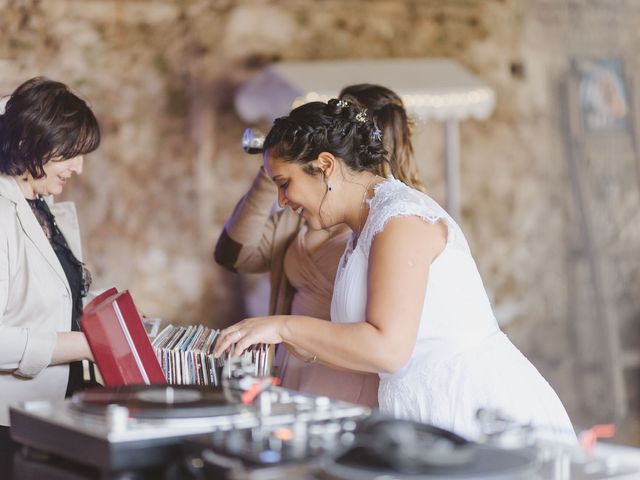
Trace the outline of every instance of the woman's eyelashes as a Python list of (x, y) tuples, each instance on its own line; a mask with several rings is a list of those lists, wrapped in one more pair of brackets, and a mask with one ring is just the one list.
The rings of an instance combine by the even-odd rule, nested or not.
[(286, 192), (289, 185), (289, 181), (285, 181), (287, 182), (282, 183), (278, 185), (277, 185), (280, 190), (286, 195), (287, 192)]

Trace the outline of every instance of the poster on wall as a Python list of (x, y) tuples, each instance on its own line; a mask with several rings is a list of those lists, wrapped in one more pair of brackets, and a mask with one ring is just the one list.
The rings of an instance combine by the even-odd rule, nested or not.
[(629, 97), (623, 74), (622, 61), (617, 58), (594, 59), (586, 58), (574, 59), (574, 70), (577, 76), (578, 88), (578, 103), (583, 129), (589, 133), (611, 133), (629, 130)]

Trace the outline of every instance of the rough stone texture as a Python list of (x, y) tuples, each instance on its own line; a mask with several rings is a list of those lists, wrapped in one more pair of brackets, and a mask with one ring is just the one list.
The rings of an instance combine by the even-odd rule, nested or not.
[[(574, 56), (617, 56), (624, 60), (636, 116), (638, 111), (637, 45), (640, 8), (635, 1), (577, 0), (514, 0), (394, 1), (372, 0), (214, 1), (0, 0), (0, 92), (8, 93), (24, 79), (40, 73), (66, 82), (91, 101), (105, 134), (101, 148), (87, 159), (84, 176), (74, 181), (65, 196), (78, 202), (87, 262), (98, 285), (130, 288), (142, 310), (172, 322), (225, 325), (244, 316), (243, 293), (251, 289), (256, 279), (229, 274), (212, 263), (211, 251), (224, 220), (258, 168), (259, 159), (244, 156), (237, 145), (244, 126), (235, 115), (232, 102), (234, 90), (266, 63), (279, 60), (453, 56), (495, 88), (499, 99), (495, 114), (487, 122), (465, 122), (461, 127), (462, 222), (501, 323), (514, 341), (544, 373), (579, 422), (609, 418), (607, 411), (593, 412), (584, 395), (601, 395), (607, 372), (583, 373), (577, 337), (601, 347), (598, 318), (577, 325), (578, 305), (589, 300), (591, 273), (584, 265), (579, 218), (569, 176), (564, 126), (567, 118), (560, 94)], [(588, 151), (620, 168), (608, 177), (607, 201), (594, 213), (597, 227), (611, 224), (615, 242), (600, 242), (607, 277), (625, 345), (637, 349), (640, 287), (638, 193), (638, 160), (638, 145), (612, 139), (610, 144), (588, 145)], [(416, 160), (434, 198), (444, 199), (441, 127), (431, 123), (416, 128)], [(627, 370), (630, 396), (637, 402), (637, 370)]]

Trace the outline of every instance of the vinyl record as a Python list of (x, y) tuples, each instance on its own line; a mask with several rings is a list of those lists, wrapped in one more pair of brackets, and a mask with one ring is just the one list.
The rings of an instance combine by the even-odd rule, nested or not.
[(480, 480), (529, 480), (535, 467), (535, 455), (527, 449), (507, 451), (469, 441), (450, 431), (434, 426), (408, 420), (390, 418), (382, 415), (373, 414), (358, 425), (353, 446), (336, 458), (326, 462), (323, 469), (329, 479), (352, 480), (375, 478), (381, 476), (395, 480), (475, 479)]
[(538, 480), (535, 452), (527, 449), (519, 450), (504, 450), (474, 443), (475, 454), (470, 462), (464, 465), (436, 466), (430, 467), (424, 466), (421, 470), (409, 473), (400, 471), (381, 464), (377, 460), (373, 459), (360, 449), (351, 451), (335, 459), (327, 459), (320, 468), (323, 473), (323, 478), (334, 480), (366, 480), (383, 477), (390, 480)]
[(102, 415), (106, 412), (107, 406), (113, 404), (128, 407), (130, 416), (138, 418), (178, 418), (214, 416), (234, 414), (240, 412), (241, 406), (229, 402), (225, 397), (220, 387), (185, 385), (129, 385), (124, 386), (84, 390), (73, 395), (71, 402), (71, 407), (83, 413)]

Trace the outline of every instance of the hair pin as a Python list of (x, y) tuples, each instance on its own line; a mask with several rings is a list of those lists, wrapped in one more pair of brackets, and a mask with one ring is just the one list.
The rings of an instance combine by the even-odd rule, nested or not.
[(381, 141), (382, 139), (382, 132), (375, 122), (374, 123), (374, 127), (371, 133), (371, 138), (376, 141)]
[(348, 106), (348, 102), (344, 100), (341, 99), (337, 101), (336, 105), (339, 107), (343, 108)]
[(360, 123), (364, 123), (368, 120), (367, 119), (366, 109), (356, 114), (355, 119), (357, 121)]

